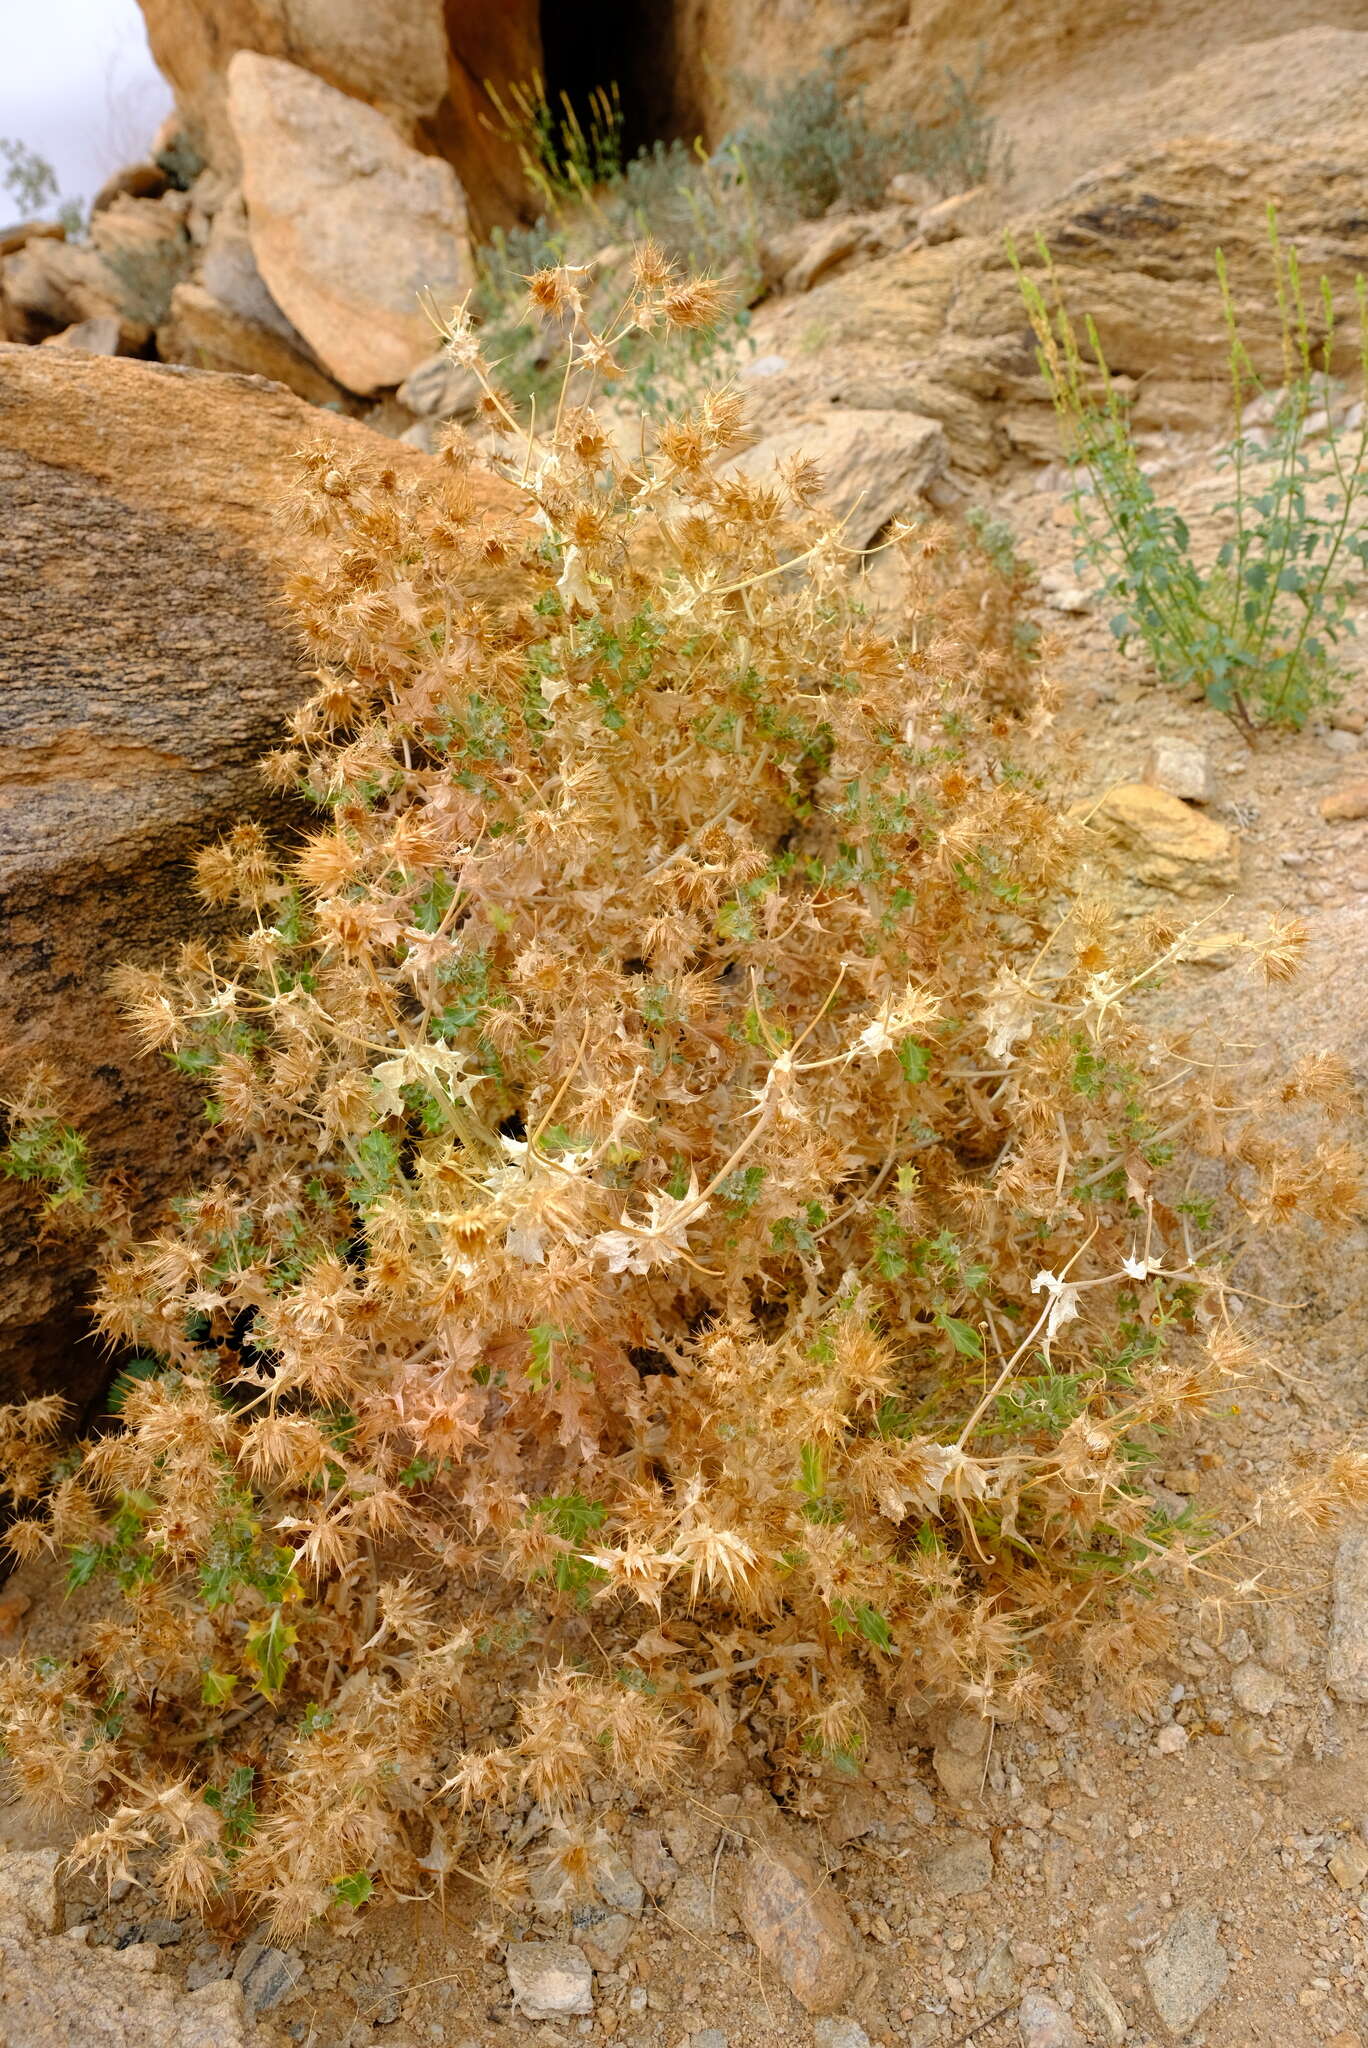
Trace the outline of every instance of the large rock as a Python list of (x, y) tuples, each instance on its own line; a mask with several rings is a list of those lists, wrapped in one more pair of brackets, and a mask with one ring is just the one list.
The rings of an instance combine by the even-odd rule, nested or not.
[(229, 108), (243, 163), (243, 183), (253, 255), (270, 294), (328, 371), (350, 390), (364, 395), (400, 383), (431, 349), (433, 335), (421, 299), (429, 293), (443, 311), (464, 295), (472, 278), (461, 190), (449, 165), (405, 146), (384, 117), (292, 64), (241, 51), (229, 67)]
[(154, 57), (175, 91), (180, 116), (195, 147), (216, 169), (238, 174), (239, 147), (228, 112), (227, 75), (231, 59), (241, 49), (288, 60), (383, 113), (404, 139), (454, 166), (480, 231), (517, 219), (526, 199), (516, 146), (503, 135), (485, 84), (529, 80), (544, 68), (537, 0), (392, 0), (140, 0)]
[(274, 328), (245, 318), (198, 283), (179, 283), (172, 294), (168, 318), (157, 330), (157, 352), (163, 361), (266, 378), (279, 383), (315, 405), (333, 405), (346, 409), (347, 397), (339, 385), (322, 370), (302, 346), (293, 346)]
[(731, 469), (755, 478), (771, 476), (786, 462), (802, 457), (814, 462), (821, 476), (820, 500), (843, 525), (846, 545), (864, 549), (893, 518), (918, 513), (921, 494), (944, 471), (949, 455), (944, 433), (936, 421), (910, 412), (861, 410), (843, 407), (816, 421), (787, 428), (766, 438), (728, 465)]
[[(425, 459), (260, 382), (122, 360), (0, 346), (0, 499), (6, 510), (0, 561), (0, 921), (0, 1014), (10, 1055), (49, 1057), (73, 1083), (73, 1110), (91, 1135), (96, 1161), (154, 1200), (189, 1166), (199, 1107), (164, 1062), (138, 1057), (104, 985), (120, 960), (157, 961), (204, 922), (189, 885), (188, 863), (197, 848), (263, 800), (254, 764), (305, 687), (292, 630), (280, 609), (276, 509), (289, 491), (295, 449), (322, 436), (413, 475)], [(56, 1238), (35, 1255), (33, 1204), (17, 1183), (0, 1178), (0, 1401), (57, 1384), (78, 1400), (94, 1389), (104, 1368), (95, 1346), (78, 1341), (90, 1247)]]
[(6, 2048), (73, 2048), (77, 2042), (100, 2048), (266, 2048), (265, 2038), (247, 2012), (239, 1984), (218, 1981), (188, 1994), (160, 1972), (161, 1951), (148, 1942), (119, 1948), (89, 1946), (90, 1927), (82, 1925), (58, 1935), (59, 1905), (55, 1881), (58, 1851), (40, 1850), (0, 1855), (0, 2040)]

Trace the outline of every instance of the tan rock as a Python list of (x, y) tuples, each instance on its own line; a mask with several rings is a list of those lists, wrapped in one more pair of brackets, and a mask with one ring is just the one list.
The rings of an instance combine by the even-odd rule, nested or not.
[(347, 405), (347, 395), (303, 350), (295, 348), (274, 329), (252, 322), (219, 301), (199, 283), (181, 283), (173, 290), (169, 319), (157, 331), (157, 351), (163, 361), (187, 364), (210, 370), (259, 376), (281, 384), (314, 405)]
[(352, 97), (380, 110), (403, 139), (433, 152), (453, 165), (482, 233), (520, 218), (527, 199), (516, 144), (505, 136), (484, 82), (529, 79), (544, 68), (537, 0), (381, 0), (140, 0), (154, 57), (174, 88), (183, 129), (205, 161), (235, 179), (240, 173), (238, 145), (227, 109), (227, 70), (241, 49), (288, 60)]
[(1319, 807), (1322, 817), (1331, 822), (1349, 822), (1368, 818), (1368, 781), (1363, 781), (1334, 792), (1322, 799)]
[(1346, 1533), (1341, 1539), (1334, 1569), (1331, 1633), (1327, 1657), (1326, 1676), (1329, 1690), (1336, 1698), (1351, 1703), (1368, 1704), (1368, 1531), (1357, 1529)]
[[(28, 239), (16, 252), (0, 260), (0, 274), (11, 330), (17, 340), (35, 343), (90, 318), (111, 315), (121, 317), (118, 284), (94, 249), (51, 238)], [(139, 330), (125, 321), (122, 334), (126, 346), (137, 347), (146, 341), (149, 330), (144, 323)]]
[(169, 174), (161, 165), (151, 162), (139, 162), (124, 167), (107, 178), (91, 202), (92, 217), (112, 205), (117, 198), (124, 196), (141, 199), (158, 199), (168, 190), (172, 182)]
[(45, 347), (101, 355), (116, 355), (122, 353), (122, 325), (117, 315), (105, 314), (90, 317), (63, 330), (60, 334), (48, 337), (41, 345)]
[(818, 223), (817, 231), (806, 237), (806, 245), (784, 274), (783, 287), (786, 292), (797, 294), (806, 292), (843, 262), (859, 252), (865, 244), (862, 224), (848, 216)]
[(817, 422), (788, 428), (768, 437), (727, 466), (756, 479), (773, 474), (781, 462), (798, 455), (813, 460), (823, 477), (821, 500), (843, 524), (847, 545), (866, 548), (892, 518), (916, 512), (923, 491), (943, 472), (949, 456), (944, 432), (936, 421), (911, 412), (862, 410), (840, 407)]
[(1167, 792), (1144, 784), (1116, 786), (1091, 812), (1091, 825), (1115, 848), (1121, 867), (1140, 882), (1184, 895), (1207, 888), (1232, 887), (1238, 879), (1238, 844), (1233, 834), (1217, 820), (1204, 816)]
[(423, 360), (400, 386), (397, 393), (399, 402), (422, 421), (472, 415), (478, 410), (483, 389), (475, 373), (453, 362), (444, 351), (437, 351)]
[(15, 253), (31, 240), (48, 239), (62, 241), (66, 240), (66, 229), (63, 223), (51, 221), (30, 220), (12, 224), (0, 229), (0, 258)]
[(364, 394), (400, 383), (431, 349), (432, 328), (421, 301), (428, 293), (442, 309), (462, 297), (472, 278), (463, 199), (450, 166), (405, 146), (382, 115), (278, 59), (240, 52), (229, 67), (229, 106), (243, 161), (243, 182), (253, 254), (271, 295), (328, 371), (350, 390)]
[[(7, 713), (0, 759), (0, 1009), (8, 1051), (20, 1062), (45, 1056), (63, 1072), (98, 1166), (118, 1170), (155, 1206), (189, 1164), (201, 1106), (165, 1062), (139, 1056), (106, 990), (107, 973), (122, 960), (158, 961), (203, 921), (190, 889), (189, 862), (198, 847), (265, 802), (255, 763), (306, 686), (292, 630), (279, 605), (278, 510), (290, 490), (295, 449), (319, 436), (412, 477), (427, 468), (423, 458), (255, 380), (47, 349), (0, 346), (0, 498), (6, 513), (0, 558), (0, 670)], [(63, 1236), (33, 1256), (35, 1217), (27, 1189), (0, 1178), (0, 1402), (55, 1386), (83, 1400), (105, 1371), (97, 1348), (82, 1340), (90, 1245)]]
[(861, 1967), (856, 1936), (847, 1912), (830, 1879), (795, 1848), (761, 1841), (751, 1845), (741, 1884), (737, 1911), (743, 1927), (778, 1976), (809, 2013), (834, 2013), (846, 2002)]
[(91, 220), (90, 241), (114, 283), (116, 309), (126, 321), (153, 328), (166, 317), (173, 288), (190, 266), (191, 248), (184, 220), (188, 205), (184, 194), (171, 192), (156, 200), (120, 195)]

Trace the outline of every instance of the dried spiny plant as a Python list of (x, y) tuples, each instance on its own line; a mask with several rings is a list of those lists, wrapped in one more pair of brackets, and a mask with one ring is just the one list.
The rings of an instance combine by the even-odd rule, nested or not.
[[(161, 1885), (176, 1905), (263, 1910), (284, 1934), (381, 1886), (440, 1888), (460, 1868), (506, 1906), (519, 1874), (479, 1839), (487, 1818), (531, 1797), (558, 1820), (551, 1876), (572, 1892), (600, 1847), (573, 1809), (596, 1786), (659, 1786), (750, 1720), (791, 1769), (858, 1757), (872, 1701), (1031, 1710), (1055, 1644), (1072, 1639), (1132, 1699), (1164, 1634), (1164, 1582), (1207, 1567), (1141, 1483), (1147, 1445), (1231, 1384), (1245, 1353), (1225, 1309), (1223, 1265), (1239, 1213), (1339, 1220), (1354, 1169), (1329, 1148), (1309, 1167), (1275, 1139), (1280, 1090), (1240, 1101), (1220, 1069), (1146, 1035), (1132, 1001), (1177, 953), (1179, 936), (1068, 896), (1073, 839), (1038, 781), (1046, 714), (994, 710), (976, 676), (989, 612), (915, 612), (901, 640), (870, 624), (852, 551), (819, 513), (810, 465), (765, 482), (727, 472), (743, 409), (728, 391), (615, 443), (584, 396), (628, 335), (710, 318), (716, 299), (646, 247), (615, 322), (589, 329), (573, 272), (533, 276), (531, 303), (572, 336), (562, 404), (542, 434), (521, 433), (460, 316), (447, 346), (485, 379), (502, 501), (460, 432), (416, 481), (325, 451), (306, 455), (296, 520), (313, 549), (291, 593), (318, 678), (266, 772), (325, 816), (290, 856), (244, 825), (200, 862), (204, 896), (243, 913), (237, 940), (122, 979), (142, 1039), (204, 1082), (227, 1162), (146, 1240), (113, 1243), (97, 1297), (99, 1327), (134, 1356), (103, 1434), (62, 1447), (52, 1401), (0, 1414), (17, 1554), (65, 1553), (90, 1621), (70, 1661), (0, 1680), (10, 1772), (32, 1798), (95, 1812), (76, 1861)], [(43, 1088), (14, 1104), (10, 1167), (89, 1212), (80, 1145)], [(1199, 1153), (1231, 1165), (1231, 1221), (1191, 1191)], [(900, 532), (917, 589), (946, 596), (918, 535)], [(1279, 972), (1297, 935), (1268, 942)]]

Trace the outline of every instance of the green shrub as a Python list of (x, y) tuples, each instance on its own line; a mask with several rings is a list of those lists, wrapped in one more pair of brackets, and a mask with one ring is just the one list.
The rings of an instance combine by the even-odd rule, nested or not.
[[(1269, 209), (1269, 244), (1282, 333), (1283, 387), (1268, 394), (1244, 343), (1223, 259), (1217, 261), (1228, 342), (1235, 431), (1222, 461), (1231, 476), (1232, 495), (1214, 510), (1228, 530), (1213, 561), (1199, 563), (1182, 515), (1158, 498), (1137, 452), (1127, 400), (1109, 371), (1095, 326), (1086, 320), (1082, 343), (1041, 248), (1053, 304), (1038, 281), (1016, 266), (1076, 481), (1073, 499), (1085, 564), (1101, 577), (1104, 597), (1115, 608), (1111, 628), (1122, 645), (1138, 636), (1164, 684), (1200, 692), (1248, 733), (1264, 726), (1301, 727), (1315, 708), (1335, 696), (1334, 648), (1353, 624), (1347, 613), (1368, 568), (1368, 412), (1352, 430), (1338, 422), (1329, 373), (1335, 344), (1335, 313), (1328, 281), (1319, 291), (1319, 337), (1314, 336), (1298, 258), (1280, 242), (1275, 210)], [(1358, 286), (1363, 386), (1368, 394), (1368, 314), (1361, 277)], [(1268, 428), (1250, 426), (1247, 413), (1257, 397), (1271, 415)]]
[(983, 183), (995, 166), (996, 124), (977, 101), (977, 76), (971, 85), (953, 70), (945, 74), (942, 103), (927, 119), (879, 126), (866, 115), (862, 94), (842, 92), (838, 65), (803, 74), (772, 88), (747, 81), (747, 91), (760, 114), (736, 134), (735, 147), (749, 164), (757, 189), (777, 219), (818, 218), (832, 208), (871, 209), (882, 205), (890, 178), (901, 171), (921, 176), (934, 193), (951, 194)]
[[(164, 972), (127, 969), (122, 986), (140, 1035), (208, 1088), (227, 1151), (146, 1239), (115, 1231), (95, 1309), (101, 1331), (134, 1354), (107, 1429), (82, 1447), (57, 1446), (58, 1401), (0, 1407), (0, 1477), (20, 1509), (10, 1548), (65, 1560), (84, 1619), (69, 1663), (0, 1667), (6, 1775), (30, 1799), (95, 1809), (74, 1865), (155, 1885), (172, 1910), (260, 1910), (287, 1937), (321, 1913), (461, 1869), (501, 1897), (481, 1835), (509, 1804), (534, 1800), (564, 1829), (578, 1800), (676, 1778), (693, 1748), (726, 1751), (747, 1724), (784, 1772), (858, 1761), (869, 1713), (931, 1698), (1013, 1715), (1035, 1706), (1060, 1641), (1131, 1699), (1153, 1698), (1169, 1578), (1203, 1568), (1139, 1481), (1149, 1444), (1228, 1387), (1244, 1356), (1222, 1281), (1227, 1238), (1197, 1242), (1178, 1210), (1199, 1150), (1238, 1161), (1235, 1194), (1258, 1231), (1303, 1207), (1328, 1227), (1353, 1200), (1353, 1169), (1330, 1142), (1306, 1160), (1276, 1136), (1282, 1101), (1334, 1102), (1344, 1072), (1324, 1059), (1260, 1093), (1159, 1043), (1128, 1000), (1171, 959), (1176, 937), (1067, 896), (1075, 839), (1038, 778), (1040, 728), (985, 708), (977, 677), (987, 613), (947, 587), (899, 640), (870, 624), (853, 564), (800, 462), (778, 483), (726, 473), (743, 408), (721, 391), (684, 419), (643, 419), (624, 459), (587, 406), (567, 402), (527, 435), (490, 388), (505, 434), (498, 478), (472, 476), (467, 443), (411, 478), (327, 444), (304, 456), (292, 599), (317, 678), (267, 776), (317, 807), (318, 829), (286, 856), (247, 823), (199, 860), (200, 891), (240, 926), (219, 953), (192, 939)], [(609, 325), (590, 329), (575, 272), (536, 273), (532, 302), (610, 380), (621, 338), (706, 319), (716, 295), (645, 248)], [(74, 1159), (46, 1086), (11, 1102), (11, 1160), (61, 1197)], [(462, 316), (447, 331), (453, 359), (487, 378), (476, 335)], [(899, 529), (913, 574), (936, 571), (931, 536)], [(1281, 975), (1297, 934), (1261, 949)]]

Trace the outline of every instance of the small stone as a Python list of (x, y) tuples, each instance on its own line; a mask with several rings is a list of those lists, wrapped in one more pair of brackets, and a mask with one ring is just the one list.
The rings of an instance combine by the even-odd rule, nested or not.
[(668, 1893), (679, 1876), (678, 1866), (658, 1830), (639, 1828), (633, 1831), (630, 1855), (631, 1870), (645, 1892), (656, 1900)]
[(690, 2038), (689, 2048), (729, 2048), (728, 2036), (719, 2028), (708, 2028), (693, 2034)]
[(620, 1912), (606, 1912), (599, 1908), (579, 1908), (572, 1916), (573, 1927), (586, 1956), (594, 1970), (605, 1971), (616, 1967), (636, 1930), (633, 1919)]
[(616, 1848), (610, 1847), (599, 1853), (595, 1866), (595, 1889), (603, 1902), (617, 1912), (637, 1917), (642, 1913), (645, 1897), (643, 1885), (633, 1873), (626, 1860)]
[(1252, 1658), (1241, 1663), (1232, 1674), (1231, 1688), (1234, 1701), (1244, 1712), (1266, 1717), (1287, 1699), (1286, 1689), (1279, 1678), (1258, 1661)]
[(1350, 1838), (1341, 1843), (1329, 1860), (1328, 1870), (1335, 1882), (1344, 1890), (1357, 1892), (1363, 1889), (1368, 1880), (1368, 1845), (1361, 1839)]
[(1016, 1990), (1017, 1974), (1013, 1961), (1010, 1937), (1000, 1930), (989, 1953), (974, 1979), (974, 1991), (980, 2002), (997, 2005), (1011, 1998)]
[(1350, 822), (1368, 818), (1368, 781), (1361, 781), (1324, 797), (1319, 806), (1321, 816), (1329, 822)]
[(1331, 729), (1361, 736), (1368, 728), (1368, 714), (1361, 708), (1349, 706), (1336, 706), (1328, 712), (1328, 723)]
[(1087, 1961), (1079, 1972), (1079, 1991), (1092, 2012), (1107, 2042), (1114, 2048), (1123, 2048), (1128, 2032), (1128, 2023), (1126, 2015), (1097, 1966)]
[(796, 1850), (761, 1842), (752, 1847), (745, 1866), (738, 1908), (742, 1926), (791, 1992), (811, 2014), (832, 2013), (844, 2003), (860, 1970), (860, 1958), (854, 1928), (832, 1881)]
[(1252, 1655), (1252, 1645), (1247, 1631), (1243, 1628), (1237, 1628), (1221, 1647), (1228, 1662), (1233, 1666), (1241, 1664)]
[(514, 1942), (506, 1950), (505, 1965), (513, 1995), (514, 2009), (530, 2020), (544, 2020), (567, 2016), (592, 2014), (594, 2008), (592, 1972), (587, 1957), (579, 1947), (563, 1942)]
[(817, 2021), (814, 2028), (814, 2048), (874, 2048), (869, 2036), (860, 2024), (850, 2018), (824, 2018)]
[(1368, 1530), (1362, 1529), (1347, 1533), (1340, 1542), (1334, 1572), (1332, 1624), (1327, 1661), (1327, 1683), (1331, 1692), (1341, 1701), (1368, 1705)]
[[(979, 185), (941, 200), (923, 210), (918, 217), (918, 232), (927, 246), (936, 246), (961, 236), (964, 231), (961, 215), (982, 195), (985, 188)], [(896, 177), (889, 186), (890, 193), (897, 182)]]
[(1264, 1619), (1262, 1661), (1271, 1671), (1288, 1674), (1304, 1670), (1309, 1662), (1309, 1652), (1298, 1631), (1293, 1613), (1285, 1606), (1272, 1606)]
[(968, 1895), (984, 1890), (993, 1878), (993, 1861), (991, 1847), (985, 1836), (964, 1832), (930, 1859), (926, 1870), (929, 1887), (941, 1896), (952, 1897)]
[(255, 2011), (265, 2011), (291, 1998), (305, 1975), (304, 1960), (296, 1953), (250, 1941), (243, 1950), (232, 1975), (241, 1987), (246, 2004)]
[(1239, 875), (1237, 843), (1228, 828), (1164, 791), (1145, 784), (1130, 784), (1113, 787), (1090, 813), (1095, 829), (1117, 848), (1122, 864), (1138, 881), (1184, 895), (1212, 887), (1234, 887)]
[(1329, 752), (1342, 756), (1358, 753), (1360, 744), (1358, 736), (1349, 731), (1332, 726), (1320, 735), (1322, 746)]
[(1177, 735), (1160, 735), (1153, 744), (1144, 774), (1144, 781), (1184, 801), (1200, 804), (1208, 804), (1216, 793), (1210, 760), (1205, 749), (1192, 740)]
[(475, 372), (453, 363), (443, 349), (424, 359), (399, 386), (397, 396), (401, 404), (421, 420), (437, 420), (476, 414), (481, 403), (482, 388)]
[(932, 1763), (938, 1780), (949, 1798), (958, 1805), (969, 1805), (977, 1802), (981, 1794), (985, 1771), (983, 1759), (977, 1756), (969, 1756), (943, 1745), (937, 1745), (932, 1756)]
[(718, 1915), (714, 1908), (714, 1894), (710, 1878), (699, 1871), (689, 1871), (679, 1878), (670, 1896), (669, 1915), (671, 1922), (696, 1936), (717, 1932)]
[(122, 352), (122, 323), (115, 314), (93, 315), (70, 325), (60, 333), (45, 340), (41, 346), (68, 351), (114, 357)]
[(823, 230), (812, 237), (800, 257), (787, 270), (783, 279), (783, 290), (796, 294), (808, 291), (842, 262), (859, 252), (864, 242), (864, 227), (851, 217), (847, 216), (824, 225)]
[(1189, 1738), (1187, 1729), (1180, 1723), (1172, 1722), (1166, 1724), (1160, 1729), (1155, 1742), (1156, 1751), (1163, 1756), (1174, 1756), (1182, 1753), (1188, 1748)]
[(1028, 1990), (1023, 1996), (1017, 2018), (1021, 2048), (1084, 2048), (1082, 2038), (1070, 2018), (1051, 1998), (1036, 1990)]
[(787, 358), (780, 354), (768, 354), (756, 358), (747, 364), (740, 373), (741, 382), (758, 381), (784, 373), (789, 367)]
[(1198, 1908), (1186, 1908), (1178, 1913), (1159, 1945), (1144, 1959), (1143, 1969), (1155, 2009), (1173, 2038), (1179, 2039), (1190, 2030), (1223, 1990), (1229, 1975), (1229, 1962), (1218, 1938), (1218, 1924), (1214, 1913)]

